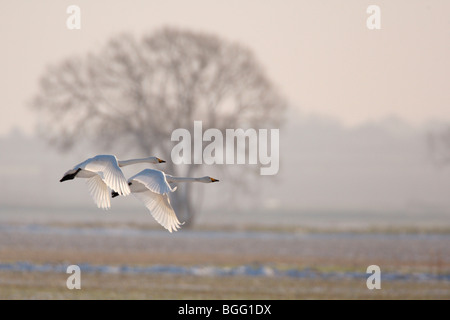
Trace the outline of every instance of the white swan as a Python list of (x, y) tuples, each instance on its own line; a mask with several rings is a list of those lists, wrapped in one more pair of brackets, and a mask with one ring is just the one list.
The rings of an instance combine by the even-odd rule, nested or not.
[(108, 187), (114, 190), (125, 196), (130, 194), (130, 189), (126, 180), (120, 167), (138, 163), (163, 163), (164, 161), (156, 157), (151, 157), (138, 159), (134, 159), (122, 161), (118, 160), (114, 155), (98, 155), (88, 159), (77, 165), (72, 169), (66, 172), (60, 182), (62, 182), (76, 178), (88, 178), (87, 182), (89, 191), (92, 197), (99, 208), (108, 209), (110, 208), (110, 198), (108, 190)]
[[(172, 185), (175, 183), (184, 182), (198, 182), (207, 183), (218, 182), (219, 180), (206, 176), (201, 178), (175, 177), (158, 170), (150, 169), (145, 169), (132, 177), (128, 180), (128, 184), (130, 187), (131, 193), (141, 200), (150, 212), (157, 222), (170, 232), (175, 231), (182, 225), (179, 221), (172, 206), (171, 206), (168, 194), (175, 191), (177, 187)], [(112, 195), (113, 198), (120, 195), (120, 193), (113, 190)]]

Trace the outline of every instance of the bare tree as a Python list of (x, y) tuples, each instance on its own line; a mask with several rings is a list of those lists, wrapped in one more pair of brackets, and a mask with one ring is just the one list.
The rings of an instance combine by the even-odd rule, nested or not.
[[(99, 53), (71, 58), (47, 69), (40, 82), (40, 92), (33, 101), (33, 105), (41, 112), (41, 126), (44, 137), (59, 148), (65, 150), (84, 139), (110, 147), (114, 144), (134, 147), (144, 154), (160, 154), (162, 158), (170, 155), (173, 144), (170, 139), (172, 131), (177, 128), (192, 130), (194, 120), (203, 120), (203, 129), (216, 128), (224, 132), (226, 128), (259, 128), (280, 126), (285, 103), (266, 76), (250, 50), (238, 44), (227, 42), (210, 35), (172, 29), (162, 29), (139, 40), (127, 34), (112, 38)], [(172, 201), (177, 212), (188, 224), (193, 221), (194, 213), (191, 203), (193, 185), (189, 184), (175, 192)], [(165, 170), (175, 175), (193, 175), (199, 170), (199, 165), (177, 166), (169, 161)]]
[(431, 158), (435, 165), (442, 167), (450, 165), (450, 126), (446, 125), (438, 125), (434, 130), (427, 133), (427, 141), (430, 154)]

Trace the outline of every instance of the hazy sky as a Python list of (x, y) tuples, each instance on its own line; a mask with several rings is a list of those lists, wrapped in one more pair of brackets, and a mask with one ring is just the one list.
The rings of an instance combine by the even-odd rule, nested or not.
[[(2, 0), (0, 4), (0, 37), (2, 44), (0, 55), (1, 114), (0, 121), (0, 134), (4, 134), (16, 125), (31, 133), (37, 117), (26, 106), (37, 89), (37, 83), (46, 66), (55, 63), (68, 56), (95, 52), (112, 36), (122, 32), (130, 32), (139, 36), (163, 26), (175, 26), (217, 34), (228, 40), (237, 41), (250, 47), (266, 68), (269, 75), (294, 106), (305, 113), (320, 113), (338, 118), (346, 124), (352, 125), (390, 115), (397, 115), (413, 123), (420, 123), (432, 119), (450, 120), (450, 1), (424, 0), (367, 1), (361, 0), (346, 1), (252, 0), (237, 1), (207, 0), (132, 1), (44, 0), (40, 1)], [(80, 5), (82, 29), (71, 31), (66, 28), (66, 7), (72, 4)], [(367, 6), (374, 3), (381, 7), (381, 30), (368, 30), (366, 26)]]

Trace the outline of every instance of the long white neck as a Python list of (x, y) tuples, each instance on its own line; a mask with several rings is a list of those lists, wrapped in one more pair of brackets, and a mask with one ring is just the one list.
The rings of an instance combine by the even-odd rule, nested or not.
[(122, 167), (134, 164), (141, 163), (154, 163), (154, 158), (150, 157), (148, 158), (132, 159), (128, 160), (124, 160), (120, 161), (119, 159), (118, 163), (119, 167)]
[(201, 178), (182, 177), (178, 177), (170, 176), (166, 175), (166, 179), (169, 183), (171, 182), (175, 183), (184, 182), (201, 182), (200, 180)]

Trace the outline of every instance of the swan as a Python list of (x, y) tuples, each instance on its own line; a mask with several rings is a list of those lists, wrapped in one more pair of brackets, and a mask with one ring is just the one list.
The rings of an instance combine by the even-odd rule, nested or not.
[(119, 160), (113, 155), (98, 155), (84, 161), (65, 173), (63, 177), (59, 180), (62, 182), (76, 178), (87, 178), (88, 189), (92, 197), (99, 208), (106, 209), (110, 209), (110, 200), (108, 188), (115, 190), (122, 195), (126, 196), (130, 194), (130, 189), (122, 171), (120, 168), (129, 165), (140, 163), (150, 163), (154, 164), (159, 163), (164, 163), (165, 161), (155, 157), (125, 160)]
[[(128, 184), (130, 187), (131, 193), (145, 205), (157, 222), (170, 232), (175, 231), (183, 224), (179, 222), (175, 212), (170, 203), (169, 196), (168, 196), (170, 192), (174, 192), (177, 188), (174, 184), (182, 182), (196, 182), (207, 183), (218, 182), (219, 180), (207, 176), (198, 178), (184, 177), (177, 177), (166, 174), (163, 171), (151, 169), (145, 169), (128, 179)], [(121, 194), (113, 190), (111, 194), (113, 198), (118, 196)]]

